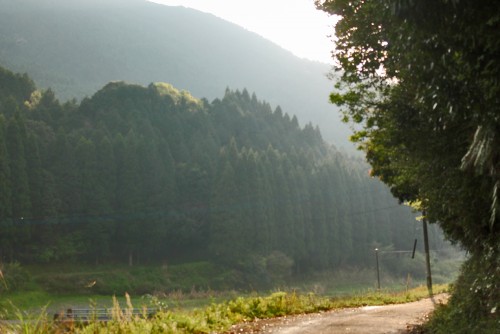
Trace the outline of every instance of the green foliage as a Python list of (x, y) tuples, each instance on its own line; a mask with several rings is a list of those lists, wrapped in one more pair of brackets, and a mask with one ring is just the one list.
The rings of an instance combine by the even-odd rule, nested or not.
[(22, 290), (27, 288), (32, 279), (28, 271), (23, 268), (19, 263), (15, 262), (13, 263), (5, 264), (2, 266), (0, 266), (0, 294), (4, 294)]
[(32, 263), (128, 264), (132, 267), (155, 264), (204, 263), (222, 267), (221, 275), (214, 274), (209, 282), (203, 282), (195, 270), (186, 283), (170, 282), (161, 272), (159, 280), (138, 280), (144, 273), (121, 273), (109, 279), (105, 277), (79, 277), (80, 273), (65, 272), (51, 280), (40, 278), (46, 290), (59, 292), (85, 291), (85, 284), (97, 279), (96, 293), (140, 292), (150, 293), (162, 286), (185, 290), (195, 286), (200, 288), (249, 289), (269, 288), (299, 274), (351, 265), (371, 265), (372, 244), (393, 245), (398, 249), (407, 249), (412, 241), (413, 225), (400, 223), (414, 220), (409, 209), (399, 206), (382, 184), (366, 175), (367, 165), (348, 157), (324, 142), (318, 129), (309, 124), (302, 128), (279, 107), (274, 109), (246, 91), (227, 90), (222, 100), (200, 102), (166, 84), (153, 84), (147, 87), (113, 82), (79, 104), (60, 104), (49, 90), (42, 92), (38, 103), (28, 106), (17, 100), (20, 109), (10, 117), (0, 118), (0, 181), (6, 188), (0, 197), (0, 251), (5, 260)]
[(309, 313), (323, 311), (331, 308), (331, 305), (327, 299), (320, 298), (311, 294), (309, 295), (299, 295), (295, 293), (277, 292), (267, 297), (241, 298), (241, 297), (222, 305), (222, 307), (226, 306), (229, 314), (234, 314), (237, 321), (258, 319), (259, 318), (272, 318), (286, 315), (290, 315), (302, 313)]
[(9, 103), (0, 105), (0, 112), (11, 116), (20, 106), (17, 102), (28, 100), (33, 92), (35, 91), (35, 86), (32, 80), (27, 75), (15, 74), (4, 68), (0, 68), (0, 99), (9, 101)]
[(159, 266), (155, 265), (130, 267), (126, 266), (106, 265), (97, 266), (51, 265), (44, 265), (43, 270), (36, 266), (29, 268), (33, 280), (39, 288), (55, 295), (86, 295), (120, 295), (126, 292), (136, 295), (155, 294), (168, 294), (174, 291), (181, 294), (186, 294), (197, 291), (227, 291), (234, 288), (243, 288), (249, 286), (242, 283), (242, 274), (229, 268), (219, 266), (209, 262), (192, 262), (187, 263)]
[(275, 282), (283, 281), (291, 276), (294, 263), (293, 259), (289, 257), (285, 254), (278, 251), (274, 251), (265, 258), (266, 268), (272, 278)]
[(170, 286), (165, 290), (179, 290), (184, 292), (188, 292), (194, 289), (204, 290), (215, 289), (222, 290), (229, 287), (237, 282), (230, 280), (230, 273), (224, 268), (213, 264), (209, 262), (194, 262), (175, 265), (171, 265), (164, 269), (167, 276), (170, 282)]
[[(353, 137), (364, 151), (375, 175), (391, 187), (391, 191), (402, 201), (421, 200), (428, 220), (440, 225), (448, 238), (462, 246), (471, 253), (471, 262), (476, 262), (475, 270), (467, 273), (473, 266), (464, 266), (465, 276), (475, 276), (479, 282), (485, 277), (497, 277), (481, 261), (498, 262), (498, 242), (500, 235), (498, 209), (500, 192), (499, 155), (500, 130), (498, 96), (500, 91), (498, 57), (499, 46), (498, 42), (499, 3), (495, 1), (480, 3), (472, 1), (316, 1), (319, 7), (332, 14), (339, 15), (340, 20), (336, 27), (336, 49), (334, 53), (342, 77), (330, 99), (342, 107), (345, 118), (359, 124), (360, 129)], [(452, 312), (471, 312), (472, 327), (486, 317), (490, 309), (480, 301), (497, 296), (494, 284), (481, 284), (482, 295), (469, 295), (477, 308), (467, 309), (466, 304), (451, 303)]]
[[(403, 303), (418, 300), (427, 296), (427, 291), (424, 286), (404, 293), (369, 292), (350, 297), (346, 297), (331, 299), (320, 297), (314, 294), (300, 294), (293, 292), (276, 292), (268, 296), (238, 297), (232, 300), (217, 304), (214, 303), (207, 307), (190, 311), (174, 310), (165, 309), (159, 312), (153, 317), (148, 319), (139, 315), (134, 316), (131, 311), (133, 306), (128, 294), (125, 299), (126, 306), (121, 306), (115, 297), (113, 298), (112, 319), (106, 322), (92, 321), (87, 324), (81, 324), (69, 322), (53, 322), (48, 320), (45, 312), (26, 318), (21, 317), (18, 323), (0, 325), (0, 329), (13, 330), (22, 328), (28, 333), (34, 332), (43, 325), (43, 333), (56, 333), (62, 330), (78, 333), (155, 333), (159, 332), (174, 333), (205, 333), (222, 332), (229, 329), (231, 325), (258, 319), (271, 318), (289, 315), (319, 312), (338, 308), (388, 304), (393, 303)], [(445, 291), (447, 287), (435, 287), (438, 293)], [(32, 318), (37, 320), (32, 322)]]
[(188, 109), (197, 110), (202, 104), (202, 102), (194, 97), (188, 92), (184, 90), (180, 91), (175, 88), (170, 84), (161, 82), (159, 83), (155, 83), (150, 85), (150, 87), (154, 88), (160, 96), (166, 96), (171, 97), (175, 104), (187, 106)]
[(49, 333), (53, 332), (53, 327), (51, 321), (47, 315), (45, 306), (40, 312), (36, 313), (32, 313), (24, 311), (12, 306), (14, 308), (16, 320), (12, 322), (5, 324), (0, 324), (0, 331), (8, 333), (36, 334), (41, 333)]
[[(478, 258), (469, 258), (464, 264), (460, 275), (452, 288), (452, 295), (447, 305), (440, 307), (433, 315), (425, 327), (429, 333), (441, 334), (453, 332), (454, 333), (494, 333), (498, 328), (499, 322), (498, 315), (500, 296), (500, 264), (497, 257), (492, 254), (487, 254)], [(477, 276), (478, 271), (484, 275)]]

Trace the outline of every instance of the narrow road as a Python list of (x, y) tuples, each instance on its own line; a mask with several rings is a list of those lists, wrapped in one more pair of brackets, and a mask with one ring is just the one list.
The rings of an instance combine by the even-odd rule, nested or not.
[(234, 329), (229, 333), (261, 333), (284, 334), (342, 334), (346, 333), (351, 334), (378, 334), (395, 333), (399, 334), (406, 333), (408, 328), (415, 324), (422, 323), (427, 315), (431, 312), (437, 304), (446, 302), (447, 298), (446, 294), (436, 296), (432, 299), (426, 299), (411, 303), (380, 306), (370, 306), (358, 308), (341, 309), (317, 314), (301, 315), (268, 320), (261, 320), (243, 325)]

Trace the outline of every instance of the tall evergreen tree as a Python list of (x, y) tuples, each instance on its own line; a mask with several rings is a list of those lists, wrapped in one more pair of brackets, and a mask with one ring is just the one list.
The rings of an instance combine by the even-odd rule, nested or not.
[(12, 214), (11, 199), (11, 187), (10, 164), (10, 159), (9, 159), (6, 141), (6, 136), (5, 119), (3, 115), (0, 115), (0, 221), (10, 218)]
[(239, 192), (236, 185), (236, 175), (234, 169), (229, 161), (227, 161), (218, 177), (215, 185), (211, 203), (210, 226), (210, 250), (216, 260), (228, 264), (235, 263), (244, 257), (249, 250), (246, 245), (240, 241), (244, 238), (242, 233), (241, 218), (241, 204), (239, 201)]
[(30, 192), (29, 187), (28, 174), (25, 151), (26, 133), (23, 121), (20, 114), (16, 112), (15, 116), (10, 119), (7, 126), (7, 139), (10, 164), (11, 177), (10, 182), (11, 186), (12, 210), (12, 215), (14, 219), (18, 220), (30, 217), (31, 209)]

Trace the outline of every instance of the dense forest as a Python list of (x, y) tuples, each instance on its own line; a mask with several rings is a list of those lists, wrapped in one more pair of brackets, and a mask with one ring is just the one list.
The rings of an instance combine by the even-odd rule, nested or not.
[(409, 209), (399, 205), (381, 182), (368, 176), (368, 167), (362, 162), (345, 156), (324, 142), (318, 129), (309, 124), (301, 128), (295, 116), (291, 117), (279, 107), (273, 108), (248, 92), (226, 90), (223, 98), (212, 101), (197, 98), (166, 83), (154, 83), (146, 87), (118, 82), (110, 83), (88, 99), (61, 104), (50, 90), (39, 91), (29, 77), (1, 69), (0, 74), (0, 248), (1, 260), (28, 263), (51, 263), (76, 261), (88, 263), (173, 263), (202, 259), (229, 266), (250, 269), (261, 259), (272, 256), (288, 263), (296, 273), (372, 263), (374, 246), (388, 246), (408, 250), (414, 237), (414, 218)]

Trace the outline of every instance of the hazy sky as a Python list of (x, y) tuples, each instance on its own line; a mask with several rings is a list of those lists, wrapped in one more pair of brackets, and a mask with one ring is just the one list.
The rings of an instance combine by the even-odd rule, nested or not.
[(313, 0), (149, 0), (155, 2), (170, 5), (188, 7), (213, 14), (228, 21), (235, 23), (270, 40), (300, 57), (332, 64), (330, 53), (334, 46), (329, 36), (333, 33), (334, 18), (315, 8)]

